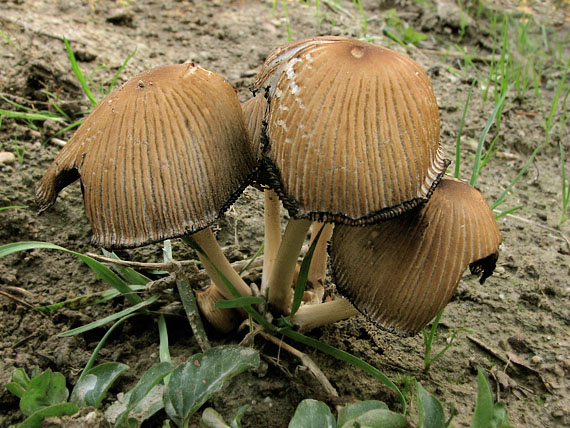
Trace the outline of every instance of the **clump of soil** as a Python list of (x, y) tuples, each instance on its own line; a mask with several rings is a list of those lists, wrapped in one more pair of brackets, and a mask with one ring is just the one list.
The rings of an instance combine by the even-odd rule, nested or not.
[[(556, 124), (550, 138), (500, 209), (522, 204), (522, 209), (498, 221), (504, 241), (496, 273), (483, 285), (467, 274), (443, 317), (434, 347), (438, 351), (456, 329), (469, 329), (459, 333), (451, 349), (426, 374), (423, 370), (423, 337), (400, 338), (380, 331), (361, 316), (310, 332), (312, 337), (350, 352), (380, 369), (403, 388), (413, 376), (444, 403), (446, 413), (455, 402), (454, 426), (469, 426), (476, 398), (476, 371), (479, 366), (489, 371), (496, 398), (505, 401), (513, 426), (569, 426), (570, 420), (569, 380), (570, 356), (568, 297), (570, 267), (569, 222), (557, 227), (561, 209), (559, 144), (567, 143), (568, 129)], [(159, 2), (58, 0), (22, 1), (1, 1), (0, 109), (15, 109), (7, 100), (38, 110), (56, 111), (56, 106), (72, 118), (91, 107), (70, 68), (62, 38), (66, 35), (97, 97), (101, 98), (116, 71), (136, 47), (136, 53), (119, 78), (119, 83), (143, 70), (161, 65), (191, 61), (224, 75), (236, 89), (242, 101), (248, 99), (253, 77), (272, 48), (287, 41), (286, 17), (279, 6), (273, 11), (270, 1), (191, 1), (169, 0)], [(450, 159), (454, 154), (458, 127), (472, 80), (479, 77), (465, 66), (462, 58), (448, 53), (456, 43), (473, 53), (482, 73), (489, 71), (486, 62), (494, 50), (489, 21), (478, 15), (474, 4), (469, 15), (450, 0), (433, 2), (363, 2), (368, 24), (364, 29), (359, 10), (353, 10), (351, 1), (340, 2), (342, 9), (329, 9), (323, 1), (319, 12), (312, 3), (289, 2), (290, 27), (295, 38), (329, 34), (364, 38), (409, 54), (427, 70), (438, 99), (442, 123), (441, 136)], [(16, 298), (0, 297), (0, 384), (6, 384), (15, 368), (61, 371), (71, 388), (105, 330), (100, 328), (83, 335), (62, 339), (56, 335), (126, 307), (120, 300), (79, 310), (66, 309), (47, 317), (31, 307), (102, 291), (108, 287), (71, 254), (49, 250), (32, 250), (0, 259), (0, 290)], [(0, 211), (0, 244), (33, 240), (48, 241), (79, 252), (99, 252), (90, 245), (90, 229), (84, 214), (79, 185), (63, 191), (55, 206), (39, 217), (35, 210), (34, 187), (60, 148), (51, 138), (63, 125), (52, 121), (29, 123), (4, 117), (0, 131), (0, 150), (18, 154), (17, 159), (0, 165), (0, 206), (29, 206)], [(262, 369), (239, 376), (208, 403), (229, 419), (244, 403), (251, 406), (243, 420), (245, 427), (286, 426), (300, 400), (308, 397), (323, 400), (332, 406), (356, 400), (379, 399), (396, 409), (398, 405), (392, 392), (373, 379), (349, 365), (298, 344), (299, 349), (310, 354), (340, 394), (340, 399), (326, 395), (317, 381), (291, 356), (258, 337), (254, 345), (263, 353)], [(551, 105), (560, 75), (542, 75), (540, 100), (530, 86), (517, 97), (509, 95), (498, 133), (492, 127), (489, 139), (497, 134), (496, 155), (484, 168), (477, 185), (489, 201), (495, 201), (513, 179), (536, 146), (544, 141), (542, 107)], [(140, 317), (118, 329), (99, 355), (98, 362), (121, 361), (131, 368), (113, 388), (105, 404), (133, 386), (143, 372), (158, 361), (158, 333), (153, 319)], [(233, 260), (251, 258), (262, 242), (262, 202), (259, 191), (248, 189), (221, 221), (216, 233)], [(462, 176), (467, 178), (478, 139), (494, 107), (475, 86), (462, 137)], [(516, 9), (518, 3), (504, 1), (484, 5), (486, 9), (508, 13), (515, 20), (526, 14), (563, 37), (568, 34), (568, 12), (563, 3), (549, 2), (533, 5), (535, 10)], [(200, 351), (182, 316), (168, 318), (169, 340), (175, 364)], [(395, 8), (402, 22), (429, 36), (417, 48), (410, 44), (407, 51), (385, 35), (385, 11)], [(16, 398), (2, 388), (0, 392), (0, 427), (23, 421)], [(143, 261), (161, 261), (161, 246), (155, 245), (138, 250), (120, 252), (120, 257)], [(242, 335), (224, 336), (208, 331), (215, 344), (236, 342)], [(175, 257), (182, 259), (192, 255), (175, 242)], [(148, 422), (146, 426), (161, 426), (162, 414)], [(562, 58), (569, 57), (568, 46), (562, 45)], [(71, 136), (70, 130), (57, 137), (65, 140)]]

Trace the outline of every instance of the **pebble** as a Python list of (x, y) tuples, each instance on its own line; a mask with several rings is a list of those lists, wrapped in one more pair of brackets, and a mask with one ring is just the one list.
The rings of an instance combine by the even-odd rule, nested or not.
[(0, 152), (0, 165), (9, 165), (15, 163), (16, 159), (16, 157), (13, 153), (9, 152)]

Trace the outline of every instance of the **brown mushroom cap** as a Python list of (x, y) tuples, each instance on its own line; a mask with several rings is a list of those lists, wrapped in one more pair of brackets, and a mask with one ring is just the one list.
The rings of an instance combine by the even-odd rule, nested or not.
[(263, 92), (259, 92), (252, 98), (243, 103), (242, 104), (242, 109), (245, 117), (245, 121), (248, 129), (253, 149), (257, 159), (261, 159), (261, 149), (262, 127), (263, 120), (264, 120), (268, 103)]
[(60, 190), (80, 177), (87, 215), (92, 226), (94, 243), (107, 247), (131, 247), (195, 232), (209, 226), (237, 197), (247, 184), (256, 164), (250, 145), (241, 107), (235, 91), (221, 76), (191, 64), (182, 64), (160, 67), (140, 74), (109, 94), (93, 111), (58, 155), (38, 185), (36, 195), (42, 212), (54, 203)]
[(400, 334), (414, 334), (429, 322), (450, 300), (466, 267), (471, 264), (472, 272), (483, 273), (481, 281), (492, 274), (497, 258), (501, 237), (493, 214), (485, 200), (477, 190), (459, 180), (443, 178), (431, 198), (423, 207), (377, 225), (364, 227), (336, 226), (330, 247), (331, 265), (339, 291), (344, 295), (362, 312), (382, 328)]
[(255, 84), (256, 90), (267, 89), (270, 103), (266, 131), (268, 144), (263, 153), (269, 175), (268, 184), (276, 189), (285, 206), (293, 217), (350, 224), (369, 224), (401, 214), (427, 200), (447, 164), (439, 143), (439, 113), (435, 97), (425, 72), (411, 59), (394, 51), (360, 41), (335, 37), (323, 37), (294, 42), (277, 49), (268, 57)]

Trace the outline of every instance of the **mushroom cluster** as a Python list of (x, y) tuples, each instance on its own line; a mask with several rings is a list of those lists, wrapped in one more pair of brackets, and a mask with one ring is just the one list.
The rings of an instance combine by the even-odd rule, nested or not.
[[(322, 230), (309, 275), (312, 297), (290, 319), (302, 330), (363, 313), (383, 329), (404, 335), (416, 333), (449, 302), (467, 265), (484, 280), (493, 273), (501, 239), (493, 214), (479, 192), (463, 182), (444, 176), (447, 165), (439, 139), (439, 115), (436, 100), (427, 75), (411, 58), (391, 50), (352, 39), (328, 36), (295, 41), (272, 50), (262, 67), (253, 86), (254, 97), (241, 106), (232, 87), (221, 76), (191, 64), (160, 67), (135, 77), (103, 100), (63, 148), (38, 185), (37, 198), (42, 211), (54, 203), (60, 190), (80, 178), (87, 215), (94, 231), (93, 242), (107, 248), (132, 247), (189, 234), (203, 251), (199, 256), (215, 284), (198, 298), (211, 307), (214, 298), (234, 298), (218, 275), (224, 275), (242, 296), (253, 292), (226, 260), (210, 228), (246, 187), (254, 182), (265, 192), (265, 251), (261, 292), (267, 296), (272, 312), (291, 314), (293, 283), (302, 246), (312, 225), (312, 240)], [(346, 297), (322, 303), (327, 258), (339, 292)], [(289, 212), (289, 222), (281, 235), (280, 204)]]

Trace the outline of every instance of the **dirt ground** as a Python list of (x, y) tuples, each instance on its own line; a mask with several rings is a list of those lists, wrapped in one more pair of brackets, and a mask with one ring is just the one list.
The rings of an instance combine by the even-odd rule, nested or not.
[[(569, 129), (554, 125), (549, 144), (544, 147), (501, 208), (523, 205), (520, 210), (499, 220), (503, 243), (496, 273), (483, 285), (467, 274), (446, 310), (434, 346), (438, 351), (457, 328), (464, 328), (449, 351), (426, 374), (423, 370), (423, 337), (402, 338), (380, 331), (360, 316), (309, 333), (324, 342), (350, 352), (380, 369), (403, 388), (413, 376), (442, 401), (447, 414), (453, 402), (457, 411), (453, 426), (469, 426), (475, 403), (477, 366), (488, 370), (496, 397), (506, 403), (511, 423), (517, 427), (570, 426), (570, 314), (567, 306), (570, 293), (570, 221), (557, 228), (562, 206), (559, 141), (570, 159)], [(93, 88), (104, 88), (127, 56), (136, 48), (136, 53), (120, 77), (121, 82), (148, 68), (190, 60), (223, 75), (238, 91), (241, 101), (248, 99), (253, 78), (269, 51), (287, 40), (286, 18), (280, 1), (274, 11), (271, 1), (177, 0), (156, 1), (56, 0), (0, 0), (0, 92), (6, 99), (41, 110), (54, 109), (44, 90), (57, 95), (59, 107), (72, 116), (90, 107), (71, 69), (61, 37), (67, 37)], [(461, 58), (440, 54), (457, 44), (483, 58), (493, 55), (488, 21), (471, 13), (460, 41), (460, 14), (455, 1), (363, 1), (368, 27), (364, 31), (359, 11), (348, 1), (337, 2), (343, 9), (335, 12), (323, 3), (318, 17), (314, 3), (288, 2), (292, 36), (298, 38), (329, 34), (353, 37), (374, 36), (374, 42), (405, 53), (405, 49), (384, 35), (385, 11), (395, 7), (402, 21), (429, 36), (416, 47), (409, 46), (407, 53), (427, 70), (439, 102), (442, 125), (441, 137), (449, 158), (453, 160), (456, 135), (470, 85), (476, 76), (472, 70), (463, 71)], [(0, 211), (0, 244), (29, 240), (48, 241), (80, 252), (99, 252), (90, 245), (90, 228), (85, 216), (78, 184), (63, 191), (54, 207), (38, 217), (33, 189), (60, 148), (49, 138), (64, 125), (50, 121), (36, 122), (36, 130), (19, 121), (3, 117), (0, 133), (0, 150), (19, 154), (16, 161), (0, 164), (0, 206), (24, 205), (30, 208)], [(258, 337), (256, 345), (263, 355), (263, 369), (238, 376), (208, 404), (229, 418), (244, 404), (252, 405), (243, 419), (244, 427), (285, 427), (299, 402), (309, 397), (323, 400), (332, 406), (357, 400), (379, 399), (398, 409), (394, 395), (374, 379), (347, 364), (304, 347), (340, 393), (340, 399), (327, 396), (298, 360)], [(125, 308), (123, 300), (79, 310), (64, 309), (49, 318), (11, 298), (0, 296), (0, 386), (7, 383), (14, 368), (53, 370), (64, 374), (71, 388), (105, 329), (70, 338), (58, 338), (56, 334)], [(477, 186), (489, 201), (495, 201), (525, 163), (533, 149), (544, 141), (542, 106), (550, 107), (560, 75), (545, 74), (540, 77), (542, 104), (531, 87), (519, 97), (511, 90), (504, 110), (497, 142), (498, 152), (483, 170)], [(51, 303), (107, 289), (106, 285), (75, 257), (47, 249), (15, 254), (0, 260), (0, 290), (32, 305)], [(105, 403), (110, 405), (117, 393), (128, 390), (146, 369), (158, 361), (158, 335), (154, 320), (140, 316), (113, 335), (97, 360), (127, 363), (131, 369), (113, 386)], [(220, 223), (216, 234), (232, 260), (251, 257), (263, 240), (261, 194), (250, 187)], [(569, 34), (569, 2), (487, 1), (486, 10), (507, 13), (516, 20), (528, 13), (547, 29), (545, 38)], [(493, 101), (483, 102), (481, 90), (475, 88), (464, 128), (463, 155), (465, 179), (480, 134), (493, 110)], [(167, 320), (173, 361), (180, 362), (199, 350), (184, 317), (174, 316)], [(10, 426), (23, 420), (16, 397), (0, 387), (0, 426)], [(142, 261), (161, 261), (161, 247), (155, 244), (142, 250), (120, 252), (121, 257)], [(214, 343), (234, 343), (242, 338), (239, 332), (225, 337), (210, 331)], [(175, 257), (182, 259), (190, 255), (178, 243), (174, 243)], [(160, 427), (165, 414), (159, 414), (144, 425)], [(569, 44), (562, 45), (562, 58), (570, 57)], [(483, 74), (489, 69), (484, 61), (476, 63)], [(14, 109), (4, 100), (0, 100), (0, 109)], [(72, 135), (68, 132), (58, 137), (64, 141)], [(416, 413), (411, 391), (412, 414)]]

